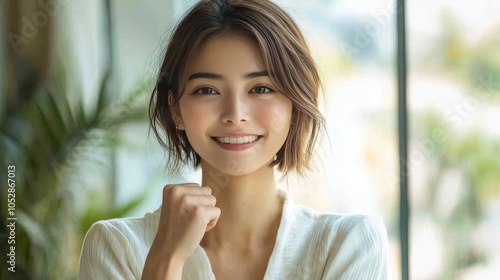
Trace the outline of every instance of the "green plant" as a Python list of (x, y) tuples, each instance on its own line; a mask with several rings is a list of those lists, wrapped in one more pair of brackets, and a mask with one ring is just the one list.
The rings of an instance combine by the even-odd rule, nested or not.
[[(417, 117), (415, 133), (415, 139), (422, 143), (426, 140), (430, 148), (427, 156), (428, 176), (426, 185), (429, 189), (424, 209), (419, 209), (415, 212), (424, 212), (430, 215), (446, 239), (447, 243), (453, 245), (446, 247), (445, 254), (446, 266), (439, 279), (448, 279), (455, 277), (459, 270), (487, 261), (489, 253), (475, 247), (472, 237), (479, 224), (483, 221), (487, 210), (484, 206), (494, 197), (500, 197), (500, 174), (497, 170), (500, 170), (500, 145), (495, 136), (485, 134), (484, 132), (472, 131), (460, 134), (448, 126), (443, 118), (433, 111), (429, 111)], [(442, 183), (446, 172), (452, 170), (458, 171), (460, 175), (459, 186), (459, 195), (449, 212), (442, 210), (442, 196), (451, 188)], [(437, 138), (436, 135), (443, 135)]]
[[(81, 173), (86, 163), (91, 162), (98, 165), (100, 169), (110, 169), (110, 154), (122, 141), (119, 136), (120, 128), (134, 122), (144, 122), (147, 118), (147, 107), (141, 95), (151, 87), (146, 83), (140, 86), (134, 91), (123, 98), (116, 98), (109, 89), (109, 72), (105, 73), (98, 88), (95, 101), (91, 106), (84, 105), (82, 88), (70, 71), (71, 67), (61, 63), (29, 101), (19, 96), (10, 96), (4, 104), (6, 115), (1, 119), (0, 139), (1, 171), (6, 174), (7, 166), (15, 165), (16, 171), (16, 274), (10, 274), (6, 269), (1, 272), (2, 279), (10, 279), (14, 277), (20, 279), (74, 279), (81, 241), (88, 227), (96, 220), (122, 216), (142, 202), (146, 196), (146, 193), (122, 205), (117, 205), (113, 195), (114, 189), (112, 182), (104, 182), (100, 193), (107, 193), (106, 199), (97, 200), (87, 206), (84, 216), (76, 212), (76, 201), (87, 199), (86, 185), (87, 179), (74, 175)], [(2, 203), (2, 222), (6, 222), (7, 206)], [(2, 239), (6, 238), (5, 228), (2, 224)], [(6, 201), (4, 189), (2, 188), (2, 202)], [(100, 174), (105, 177), (110, 174)]]

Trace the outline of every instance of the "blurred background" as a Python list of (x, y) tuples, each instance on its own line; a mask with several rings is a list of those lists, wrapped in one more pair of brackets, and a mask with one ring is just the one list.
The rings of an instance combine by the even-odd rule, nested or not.
[[(82, 1), (60, 0), (1, 0), (0, 81), (1, 226), (2, 262), (1, 279), (76, 279), (82, 239), (92, 223), (100, 219), (140, 216), (159, 207), (164, 184), (199, 180), (199, 172), (187, 169), (176, 178), (164, 170), (165, 155), (149, 131), (147, 106), (169, 30), (195, 1), (169, 0), (94, 0)], [(500, 275), (500, 49), (500, 1), (489, 0), (467, 1), (423, 0), (407, 1), (409, 142), (410, 237), (410, 279), (497, 279)], [(401, 264), (398, 226), (399, 212), (396, 45), (396, 10), (394, 1), (376, 0), (277, 0), (298, 22), (309, 42), (319, 66), (325, 87), (323, 111), (327, 119), (329, 139), (324, 141), (316, 169), (306, 179), (281, 181), (296, 201), (322, 211), (375, 214), (382, 217), (387, 227), (390, 241), (390, 279), (401, 279)], [(11, 164), (16, 169), (16, 273), (6, 269), (7, 169)]]

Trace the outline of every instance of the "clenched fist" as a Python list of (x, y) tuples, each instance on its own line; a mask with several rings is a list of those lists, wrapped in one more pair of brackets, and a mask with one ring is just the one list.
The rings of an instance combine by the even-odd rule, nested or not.
[(216, 224), (221, 212), (219, 208), (215, 207), (216, 199), (212, 194), (212, 190), (208, 187), (202, 187), (198, 184), (194, 183), (185, 183), (187, 184), (166, 185), (163, 190), (163, 200), (158, 230), (147, 257), (142, 275), (142, 279), (181, 279), (183, 265), (199, 244), (206, 231), (212, 229)]

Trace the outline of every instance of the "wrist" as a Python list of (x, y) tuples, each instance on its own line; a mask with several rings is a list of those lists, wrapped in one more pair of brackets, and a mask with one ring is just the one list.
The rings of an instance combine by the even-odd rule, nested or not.
[(166, 280), (180, 280), (182, 276), (182, 272), (184, 263), (185, 261), (181, 259), (177, 258), (173, 256), (169, 256), (164, 260), (165, 272)]
[(182, 272), (184, 263), (185, 262), (180, 259), (172, 256), (172, 257), (155, 258), (148, 254), (145, 264), (142, 275), (142, 279), (172, 280), (180, 280), (182, 276)]

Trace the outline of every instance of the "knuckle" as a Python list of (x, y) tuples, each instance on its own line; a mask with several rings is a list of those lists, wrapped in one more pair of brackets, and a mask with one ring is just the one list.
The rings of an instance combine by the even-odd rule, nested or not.
[(192, 200), (191, 201), (191, 197), (186, 195), (187, 196), (182, 196), (180, 199), (180, 205), (185, 206), (186, 206), (190, 204)]
[(168, 185), (166, 185), (163, 189), (162, 196), (164, 201), (166, 201), (170, 200), (171, 194), (171, 187)]
[(204, 212), (203, 207), (198, 205), (198, 206), (193, 207), (193, 208), (192, 212), (194, 217), (199, 218), (202, 216), (203, 212)]
[(214, 206), (216, 203), (216, 197), (214, 196), (209, 196), (207, 199), (208, 203), (212, 206)]
[(171, 192), (172, 188), (175, 185), (168, 184), (164, 186), (163, 189), (163, 194), (166, 195), (167, 195)]
[(170, 188), (170, 194), (174, 197), (179, 197), (181, 195), (183, 186), (175, 185)]

